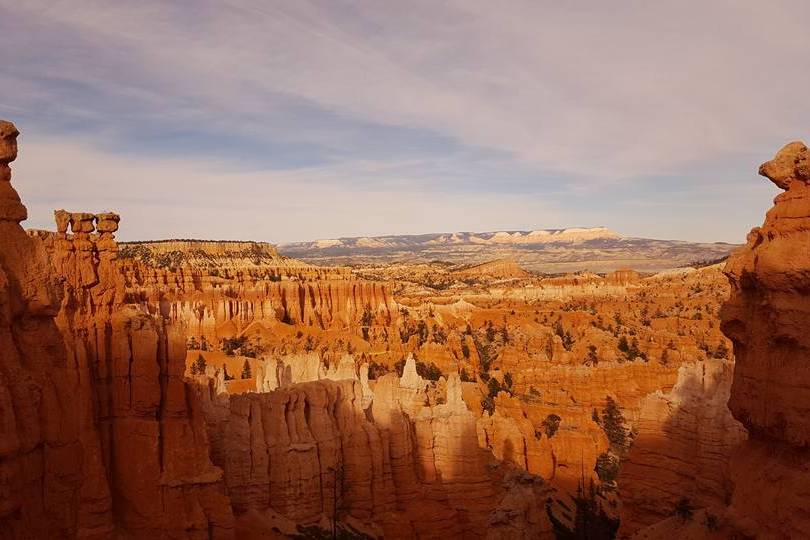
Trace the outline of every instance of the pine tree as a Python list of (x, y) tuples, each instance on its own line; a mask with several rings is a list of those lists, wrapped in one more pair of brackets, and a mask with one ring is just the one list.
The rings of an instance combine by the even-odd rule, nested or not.
[(242, 380), (243, 379), (248, 379), (252, 377), (252, 374), (250, 365), (248, 360), (246, 359), (244, 363), (241, 375)]
[(206, 367), (207, 365), (204, 357), (200, 354), (192, 365), (191, 370), (191, 374), (194, 375), (200, 374), (199, 375), (205, 374)]
[(610, 396), (606, 396), (606, 405), (602, 413), (602, 426), (605, 433), (612, 446), (620, 451), (624, 449), (627, 441), (627, 434), (624, 426), (625, 420), (615, 401)]

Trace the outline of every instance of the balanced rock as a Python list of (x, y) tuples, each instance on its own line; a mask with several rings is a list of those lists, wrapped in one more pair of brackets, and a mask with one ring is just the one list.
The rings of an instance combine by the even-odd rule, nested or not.
[(810, 160), (808, 160), (808, 148), (803, 142), (795, 141), (784, 146), (777, 154), (775, 158), (761, 165), (759, 171), (760, 174), (768, 178), (781, 189), (788, 190), (794, 181), (810, 182)]
[(810, 314), (810, 193), (806, 145), (793, 142), (782, 149), (773, 160), (761, 165), (760, 172), (786, 191), (777, 196), (762, 226), (751, 231), (747, 244), (730, 258), (725, 270), (732, 289), (731, 296), (721, 311), (722, 329), (733, 342), (736, 364), (729, 402), (731, 412), (749, 431), (750, 437), (732, 457), (731, 472), (735, 487), (730, 513), (743, 534), (765, 538), (810, 538), (810, 516), (806, 511), (810, 493), (810, 361), (810, 333), (806, 330)]
[(11, 170), (9, 164), (17, 158), (17, 139), (19, 132), (15, 126), (10, 122), (0, 120), (0, 220), (4, 220), (20, 222), (27, 219), (27, 211), (15, 189), (11, 185)]

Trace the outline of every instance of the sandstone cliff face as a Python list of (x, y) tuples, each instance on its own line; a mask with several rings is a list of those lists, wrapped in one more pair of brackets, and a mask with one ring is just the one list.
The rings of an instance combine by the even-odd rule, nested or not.
[(722, 311), (723, 330), (733, 341), (737, 363), (729, 404), (732, 413), (750, 432), (750, 440), (733, 456), (732, 467), (735, 488), (732, 503), (732, 513), (743, 532), (767, 538), (810, 538), (810, 519), (806, 511), (810, 493), (810, 373), (806, 366), (810, 355), (810, 333), (806, 332), (810, 310), (810, 158), (805, 144), (794, 142), (784, 147), (773, 160), (764, 164), (759, 171), (785, 191), (776, 197), (763, 225), (750, 231), (747, 245), (732, 256), (726, 269), (733, 293)]
[(703, 362), (683, 365), (679, 370), (677, 382), (671, 392), (654, 392), (642, 400), (637, 425), (638, 433), (630, 450), (621, 465), (618, 482), (622, 504), (620, 536), (631, 534), (641, 528), (671, 516), (679, 500), (685, 497), (696, 507), (723, 507), (730, 500), (732, 488), (729, 467), (730, 456), (747, 435), (745, 430), (732, 416), (726, 405), (732, 381), (733, 363), (727, 360), (709, 359)]
[(185, 323), (189, 335), (207, 339), (209, 343), (218, 343), (221, 338), (235, 336), (253, 326), (262, 332), (277, 324), (299, 325), (324, 329), (334, 326), (345, 326), (358, 321), (367, 308), (382, 319), (390, 320), (395, 310), (393, 299), (384, 284), (354, 280), (339, 271), (335, 273), (314, 267), (292, 268), (293, 275), (288, 274), (290, 268), (271, 265), (260, 265), (253, 268), (227, 266), (208, 268), (192, 265), (169, 268), (149, 266), (132, 259), (124, 259), (121, 264), (126, 283), (127, 299), (154, 311), (176, 323)]
[(551, 537), (551, 528), (543, 502), (553, 491), (540, 479), (520, 476), (511, 467), (499, 465), (488, 451), (479, 447), (476, 435), (476, 416), (468, 409), (462, 397), (462, 383), (454, 373), (441, 392), (419, 377), (411, 358), (401, 379), (391, 373), (374, 382), (372, 399), (363, 376), (352, 373), (338, 381), (325, 379), (288, 386), (269, 393), (230, 395), (218, 393), (214, 384), (200, 384), (198, 388), (207, 420), (214, 464), (221, 466), (240, 528), (249, 529), (251, 515), (280, 515), (296, 523), (317, 523), (326, 516), (364, 523), (372, 533), (391, 538), (445, 538), (449, 537), (536, 538)]
[[(33, 232), (27, 236), (18, 223), (26, 214), (7, 184), (0, 225), (0, 401), (3, 419), (0, 423), (0, 534), (10, 538), (108, 538), (117, 533), (137, 539), (165, 535), (198, 539), (231, 534), (232, 517), (219, 471), (209, 461), (202, 417), (194, 418), (184, 377), (185, 341), (179, 331), (133, 306), (124, 305), (123, 280), (115, 268), (117, 247), (113, 237), (119, 218), (113, 214), (56, 213), (58, 233)], [(9, 182), (8, 164), (16, 155), (16, 130), (3, 123), (0, 153), (5, 185)]]
[(230, 395), (219, 392), (215, 382), (200, 376), (198, 390), (207, 421), (213, 462), (222, 468), (239, 527), (250, 528), (248, 521), (252, 515), (279, 515), (296, 523), (313, 523), (336, 514), (342, 519), (366, 524), (370, 532), (390, 538), (445, 538), (449, 537), (542, 538), (552, 535), (544, 503), (552, 489), (538, 478), (519, 476), (512, 467), (499, 465), (488, 451), (479, 447), (475, 432), (476, 418), (463, 401), (460, 379), (455, 374), (435, 388), (419, 377), (411, 358), (401, 379), (391, 373), (374, 382), (372, 393), (364, 376), (353, 371), (354, 360), (342, 362), (351, 373), (331, 373), (340, 380), (322, 379), (280, 388), (273, 392)]
[(82, 454), (77, 420), (66, 407), (75, 388), (76, 377), (71, 377), (60, 335), (54, 321), (60, 302), (58, 285), (49, 274), (47, 256), (43, 248), (28, 237), (18, 224), (27, 214), (10, 182), (11, 172), (9, 165), (17, 156), (16, 127), (3, 121), (0, 125), (0, 352), (0, 506), (0, 534), (5, 537), (60, 536), (76, 534), (79, 508), (79, 492), (82, 480), (78, 458)]

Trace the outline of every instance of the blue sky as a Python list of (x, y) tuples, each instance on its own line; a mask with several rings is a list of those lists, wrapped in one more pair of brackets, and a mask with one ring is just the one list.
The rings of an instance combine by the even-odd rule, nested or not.
[(532, 229), (603, 225), (629, 236), (741, 242), (750, 228), (759, 224), (777, 190), (755, 172), (785, 142), (809, 137), (810, 36), (805, 25), (807, 8), (799, 1), (526, 2), (469, 0), (388, 2), (235, 0), (139, 2), (0, 0), (1, 117), (14, 121), (22, 132), (14, 183), (30, 210), (27, 226), (52, 228), (52, 209), (121, 212), (120, 239), (183, 237), (285, 241), (382, 234)]

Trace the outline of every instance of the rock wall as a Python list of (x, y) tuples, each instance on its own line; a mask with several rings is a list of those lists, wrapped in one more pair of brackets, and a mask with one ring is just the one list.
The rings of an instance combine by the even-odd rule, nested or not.
[[(60, 304), (60, 288), (49, 272), (49, 264), (43, 247), (27, 236), (18, 223), (28, 215), (11, 183), (10, 164), (17, 156), (16, 139), (18, 132), (12, 124), (0, 121), (0, 352), (0, 508), (0, 536), (12, 538), (39, 537), (60, 537), (76, 534), (79, 514), (87, 515), (79, 506), (82, 477), (78, 458), (81, 454), (80, 431), (76, 416), (67, 407), (78, 379), (66, 363), (65, 349), (54, 319)], [(102, 515), (97, 523), (100, 530), (109, 530), (110, 515), (105, 515), (103, 499), (98, 510)]]
[(126, 282), (127, 300), (155, 311), (174, 322), (185, 324), (190, 336), (203, 337), (214, 344), (224, 337), (232, 337), (252, 326), (260, 326), (262, 332), (277, 324), (311, 326), (320, 329), (357, 323), (367, 306), (382, 320), (390, 320), (395, 312), (394, 301), (384, 284), (350, 279), (326, 273), (321, 279), (315, 274), (306, 279), (281, 279), (275, 272), (276, 268), (248, 269), (208, 270), (190, 266), (170, 269), (147, 266), (131, 260), (123, 260), (122, 265)]
[(733, 342), (737, 362), (729, 404), (732, 414), (749, 430), (750, 438), (733, 457), (731, 467), (735, 486), (730, 513), (743, 533), (768, 538), (810, 538), (810, 516), (807, 512), (807, 502), (810, 498), (810, 337), (806, 324), (810, 316), (810, 157), (804, 144), (795, 141), (784, 147), (773, 160), (762, 165), (759, 172), (784, 191), (775, 198), (762, 226), (751, 230), (746, 246), (732, 256), (725, 269), (732, 287), (731, 297), (722, 310), (722, 329)]
[(685, 497), (696, 507), (721, 507), (728, 504), (733, 486), (730, 478), (729, 463), (731, 454), (746, 437), (746, 430), (732, 416), (726, 405), (732, 381), (733, 363), (727, 360), (708, 359), (702, 362), (680, 366), (676, 386), (669, 392), (653, 392), (642, 401), (637, 426), (638, 433), (630, 450), (622, 462), (618, 479), (619, 492), (622, 503), (620, 536), (629, 535), (644, 527), (671, 516), (678, 501)]
[(197, 386), (207, 419), (213, 461), (221, 467), (241, 527), (250, 529), (249, 518), (256, 515), (279, 515), (296, 523), (317, 523), (338, 513), (340, 519), (363, 523), (372, 533), (391, 538), (551, 538), (551, 526), (545, 511), (545, 501), (553, 491), (537, 477), (520, 476), (514, 468), (494, 461), (491, 453), (477, 445), (476, 415), (468, 409), (462, 397), (462, 383), (454, 373), (440, 391), (420, 378), (411, 357), (402, 378), (390, 373), (375, 382), (371, 404), (365, 378), (361, 376), (334, 381), (327, 379), (292, 385), (271, 392), (230, 395), (219, 393), (214, 382)]
[(184, 382), (185, 342), (180, 330), (136, 307), (124, 304), (124, 281), (116, 266), (117, 246), (113, 237), (119, 218), (113, 214), (56, 213), (58, 233), (35, 231), (27, 235), (18, 223), (26, 214), (11, 186), (9, 164), (16, 156), (16, 128), (4, 122), (0, 126), (0, 161), (3, 189), (0, 223), (0, 426), (0, 536), (6, 538), (108, 538), (118, 533), (134, 539), (164, 536), (191, 538), (227, 537), (233, 533), (233, 520), (220, 470), (209, 461), (203, 417), (194, 417), (189, 389)]

